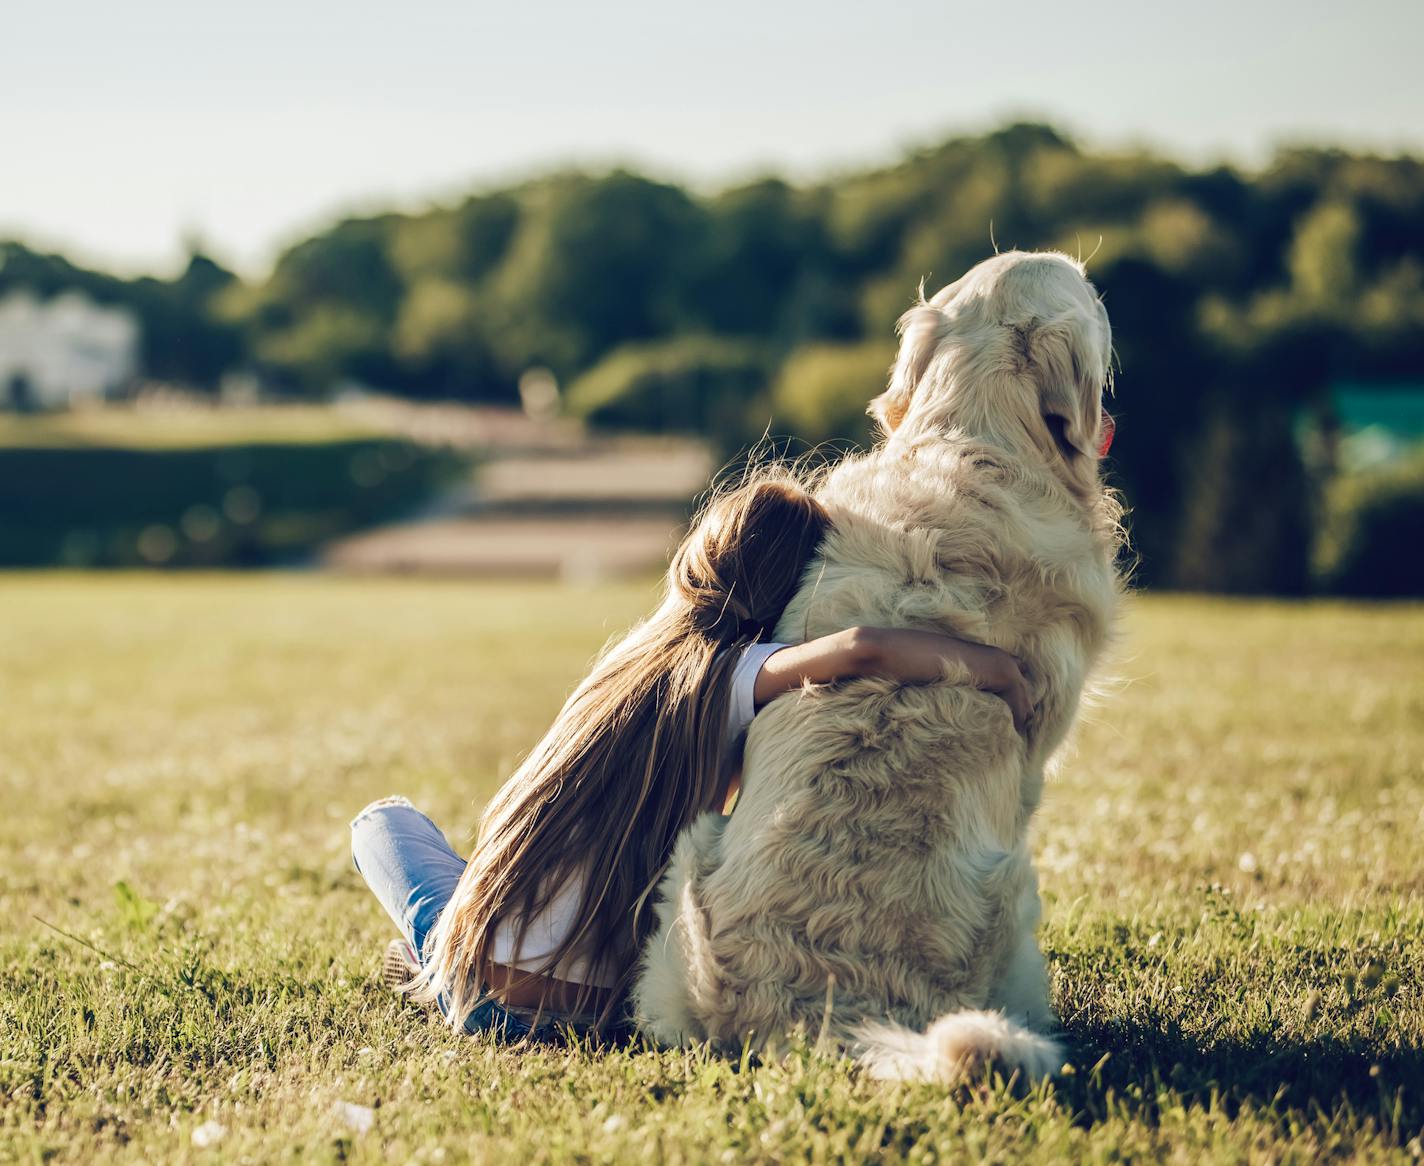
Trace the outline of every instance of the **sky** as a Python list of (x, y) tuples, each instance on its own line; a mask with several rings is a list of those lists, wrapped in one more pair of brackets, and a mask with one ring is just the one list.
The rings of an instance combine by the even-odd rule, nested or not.
[(282, 249), (345, 213), (417, 208), (566, 164), (626, 165), (709, 189), (772, 171), (803, 181), (893, 160), (906, 150), (1022, 117), (1051, 121), (1091, 147), (1149, 146), (1195, 164), (1218, 159), (1259, 166), (1278, 144), (1309, 142), (1424, 153), (1424, 2), (1363, 0), (1325, 5), (1291, 0), (975, 3), (730, 0), (694, 5), (672, 0), (488, 3), (471, 0), (245, 0), (241, 5), (172, 0), (16, 0), (0, 11), (0, 234), (123, 273), (176, 271), (191, 239), (242, 272), (259, 276)]

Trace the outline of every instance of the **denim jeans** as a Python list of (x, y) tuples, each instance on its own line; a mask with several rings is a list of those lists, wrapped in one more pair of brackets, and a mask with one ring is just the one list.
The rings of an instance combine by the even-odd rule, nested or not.
[[(404, 798), (384, 798), (370, 804), (351, 823), (353, 862), (410, 947), (412, 955), (425, 967), (425, 944), (442, 911), (452, 897), (466, 865), (433, 822)], [(466, 1033), (491, 1033), (518, 1040), (535, 1031), (532, 1021), (486, 996), (463, 1021)], [(563, 1018), (545, 1010), (539, 1029), (552, 1028)], [(443, 994), (439, 1002), (442, 1014), (449, 1015)]]

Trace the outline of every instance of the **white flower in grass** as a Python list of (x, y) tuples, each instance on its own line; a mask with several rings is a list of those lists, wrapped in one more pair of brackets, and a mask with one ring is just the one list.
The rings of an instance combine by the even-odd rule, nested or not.
[(204, 1149), (217, 1144), (227, 1133), (226, 1127), (214, 1120), (209, 1120), (196, 1127), (192, 1132), (191, 1137), (192, 1144), (199, 1149)]
[(344, 1101), (338, 1101), (333, 1104), (332, 1113), (336, 1120), (347, 1128), (358, 1134), (368, 1132), (374, 1124), (375, 1112), (371, 1107)]

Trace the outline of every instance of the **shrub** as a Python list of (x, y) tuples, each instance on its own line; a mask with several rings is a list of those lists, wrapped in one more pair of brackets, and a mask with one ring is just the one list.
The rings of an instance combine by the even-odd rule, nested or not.
[(242, 443), (187, 448), (0, 447), (0, 568), (23, 566), (262, 566), (299, 557), (330, 537), (405, 514), (428, 499), (460, 465), (456, 458), (396, 439), (377, 437), (312, 442)]
[(1325, 495), (1325, 509), (1315, 556), (1316, 579), (1326, 589), (1341, 595), (1382, 598), (1424, 595), (1424, 454), (1383, 469), (1341, 476), (1332, 483)]
[(868, 402), (884, 388), (894, 353), (893, 345), (872, 342), (853, 344), (814, 344), (797, 349), (782, 366), (771, 397), (777, 431), (787, 431), (810, 443), (832, 440), (867, 441), (872, 425), (865, 411)]
[(573, 415), (598, 426), (699, 434), (722, 444), (734, 444), (747, 439), (749, 402), (763, 389), (767, 375), (767, 358), (761, 346), (708, 336), (691, 336), (667, 341), (625, 345), (615, 350), (572, 384), (564, 406)]

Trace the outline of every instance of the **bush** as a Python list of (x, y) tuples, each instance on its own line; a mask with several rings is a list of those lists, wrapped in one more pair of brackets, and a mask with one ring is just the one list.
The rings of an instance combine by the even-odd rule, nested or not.
[(1406, 462), (1383, 469), (1338, 477), (1326, 492), (1325, 512), (1315, 556), (1316, 578), (1323, 588), (1340, 595), (1381, 598), (1424, 595), (1424, 454)]
[(569, 413), (598, 426), (696, 434), (726, 445), (735, 445), (748, 438), (748, 403), (763, 390), (767, 377), (767, 358), (761, 346), (714, 337), (694, 336), (663, 342), (626, 345), (615, 350), (572, 384), (565, 403)]
[(430, 497), (459, 465), (454, 457), (392, 438), (356, 438), (309, 443), (243, 443), (185, 448), (0, 447), (0, 568), (26, 566), (110, 567), (115, 566), (264, 566), (302, 556), (325, 539), (407, 513)]
[(871, 422), (865, 411), (869, 401), (884, 389), (894, 354), (894, 346), (878, 343), (807, 345), (795, 351), (782, 366), (771, 396), (777, 431), (787, 431), (810, 443), (834, 440), (867, 441), (871, 434)]

